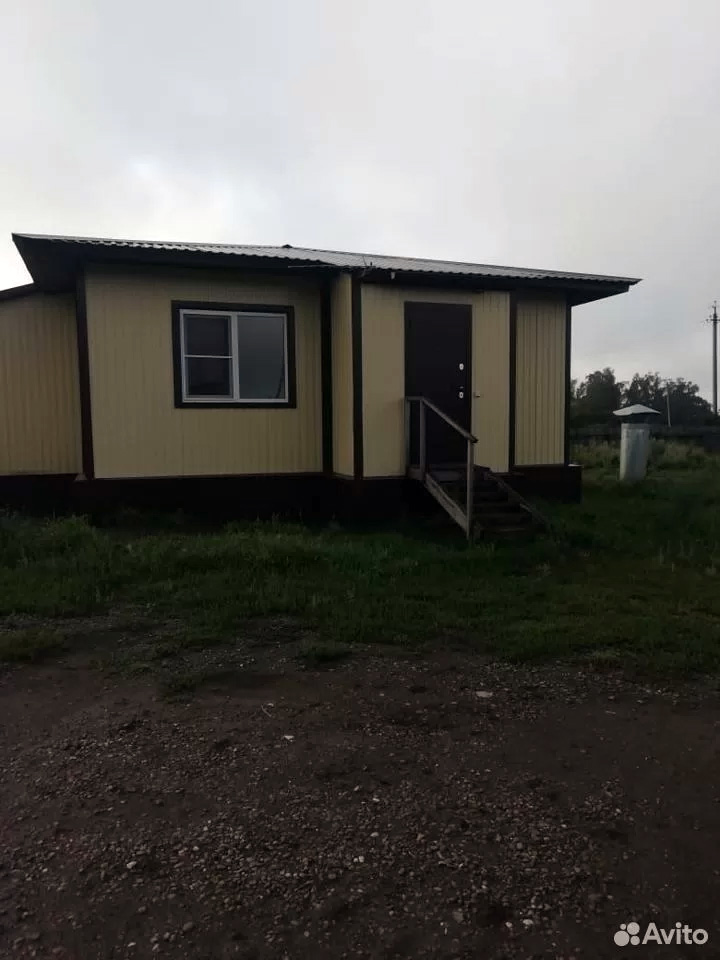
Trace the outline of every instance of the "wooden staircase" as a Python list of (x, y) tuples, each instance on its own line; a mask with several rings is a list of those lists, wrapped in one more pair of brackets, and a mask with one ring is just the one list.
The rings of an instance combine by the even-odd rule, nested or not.
[[(471, 539), (485, 538), (500, 539), (530, 536), (549, 528), (548, 522), (533, 506), (515, 491), (501, 478), (488, 469), (476, 466), (472, 472), (473, 477)], [(424, 486), (467, 533), (467, 474), (464, 468), (441, 467), (428, 469)]]
[[(419, 481), (462, 529), (470, 541), (480, 537), (499, 538), (527, 536), (549, 529), (549, 523), (540, 512), (514, 490), (504, 479), (487, 468), (476, 466), (474, 462), (474, 446), (477, 439), (425, 397), (407, 397), (406, 402), (406, 455), (408, 476)], [(466, 462), (462, 464), (431, 464), (426, 460), (427, 414), (440, 418), (451, 429), (460, 434), (466, 441)], [(418, 431), (418, 464), (411, 463), (410, 425), (411, 421), (410, 412), (413, 403), (419, 406)]]

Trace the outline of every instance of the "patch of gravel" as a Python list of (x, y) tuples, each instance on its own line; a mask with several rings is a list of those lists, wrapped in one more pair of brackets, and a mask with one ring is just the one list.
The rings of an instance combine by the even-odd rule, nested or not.
[(718, 872), (704, 836), (718, 826), (717, 791), (704, 777), (716, 753), (720, 711), (714, 694), (702, 688), (671, 689), (570, 668), (522, 668), (453, 656), (431, 659), (358, 658), (330, 670), (297, 672), (289, 655), (268, 669), (272, 651), (251, 661), (243, 649), (230, 680), (177, 703), (159, 701), (151, 685), (104, 679), (96, 672), (57, 667), (14, 672), (0, 687), (9, 720), (1, 739), (5, 780), (0, 805), (0, 947), (7, 956), (78, 958), (142, 957), (341, 958), (379, 957), (570, 958), (616, 956), (611, 934), (633, 909), (712, 927)]

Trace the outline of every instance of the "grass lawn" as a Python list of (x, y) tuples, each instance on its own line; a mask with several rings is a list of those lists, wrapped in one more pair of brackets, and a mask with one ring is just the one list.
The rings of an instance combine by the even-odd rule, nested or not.
[(668, 444), (654, 452), (654, 467), (644, 485), (624, 488), (616, 482), (615, 451), (604, 446), (586, 451), (585, 496), (582, 505), (542, 505), (555, 522), (555, 534), (529, 542), (466, 545), (450, 521), (369, 531), (281, 524), (234, 524), (209, 532), (181, 524), (156, 528), (94, 527), (80, 517), (42, 521), (14, 515), (0, 517), (0, 661), (29, 661), (54, 654), (74, 643), (68, 618), (93, 616), (99, 625), (105, 615), (167, 625), (143, 646), (145, 660), (168, 657), (180, 648), (221, 644), (248, 632), (254, 622), (283, 618), (310, 636), (305, 655), (310, 662), (345, 656), (356, 643), (389, 644), (416, 649), (453, 646), (511, 659), (570, 658), (660, 673), (716, 672), (720, 663), (720, 459)]

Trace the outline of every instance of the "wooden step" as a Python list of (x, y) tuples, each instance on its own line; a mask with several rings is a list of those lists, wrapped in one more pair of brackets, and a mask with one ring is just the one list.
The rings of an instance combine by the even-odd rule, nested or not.
[[(500, 477), (483, 468), (476, 468), (473, 477), (473, 534), (484, 537), (511, 538), (515, 536), (526, 537), (548, 527), (546, 519), (529, 503), (522, 498)], [(448, 464), (429, 468), (425, 474), (424, 486), (461, 528), (467, 529), (466, 503), (467, 499), (467, 474), (464, 468), (454, 464)], [(422, 482), (423, 478), (418, 468), (410, 467), (409, 476)]]
[(510, 526), (517, 527), (525, 527), (533, 525), (533, 518), (528, 515), (514, 514), (509, 514), (501, 515), (496, 514), (492, 515), (480, 515), (476, 517), (475, 522), (479, 525), (491, 529), (501, 528)]
[(520, 505), (507, 500), (481, 500), (476, 503), (476, 511), (481, 515), (492, 514), (504, 515), (513, 514), (518, 514), (529, 515), (527, 511)]
[(481, 525), (475, 527), (475, 537), (479, 538), (494, 539), (506, 539), (521, 538), (526, 539), (539, 533), (537, 525), (533, 524), (524, 524), (522, 525), (509, 525), (493, 527), (485, 527)]
[(486, 503), (510, 503), (504, 493), (496, 489), (488, 488), (484, 488), (480, 490), (476, 488), (473, 493), (475, 503), (478, 505)]
[[(476, 490), (473, 495), (474, 503), (476, 509), (493, 508), (498, 505), (501, 509), (510, 502), (505, 497), (490, 494), (488, 495), (482, 494), (478, 495)], [(464, 504), (466, 501), (466, 491), (464, 487), (463, 488), (442, 484), (441, 487), (448, 495), (453, 497), (460, 503)]]

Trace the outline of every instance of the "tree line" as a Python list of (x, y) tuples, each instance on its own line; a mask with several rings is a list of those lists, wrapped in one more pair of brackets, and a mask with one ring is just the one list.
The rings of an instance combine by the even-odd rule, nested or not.
[(571, 425), (582, 426), (617, 423), (612, 411), (624, 406), (640, 403), (659, 411), (663, 418), (657, 417), (658, 423), (667, 423), (668, 403), (672, 426), (720, 424), (720, 418), (715, 417), (710, 403), (700, 396), (698, 385), (682, 378), (665, 379), (656, 372), (641, 375), (637, 373), (628, 381), (618, 381), (613, 369), (608, 367), (589, 374), (581, 381), (575, 380), (571, 381)]

